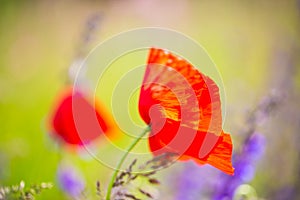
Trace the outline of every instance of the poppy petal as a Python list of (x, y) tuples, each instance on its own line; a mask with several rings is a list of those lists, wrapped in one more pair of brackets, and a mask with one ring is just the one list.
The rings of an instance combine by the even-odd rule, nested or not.
[(145, 75), (141, 89), (139, 104), (139, 109), (141, 116), (146, 123), (150, 125), (149, 109), (156, 104), (160, 104), (164, 109), (165, 117), (176, 121), (180, 121), (183, 126), (194, 128), (196, 130), (207, 131), (220, 136), (222, 128), (221, 104), (217, 85), (208, 77), (203, 74), (185, 60), (168, 52), (161, 49), (152, 48), (150, 51), (148, 63)]
[(178, 154), (180, 160), (192, 159), (201, 164), (208, 163), (229, 174), (233, 173), (231, 162), (232, 145), (230, 135), (223, 132), (222, 127), (222, 122), (221, 105), (218, 87), (213, 80), (203, 74), (185, 60), (164, 50), (152, 48), (150, 51), (148, 62), (140, 94), (139, 105), (139, 111), (142, 119), (152, 127), (149, 139), (149, 143), (150, 149), (154, 155), (158, 155), (167, 152)]
[(89, 143), (96, 139), (104, 133), (108, 136), (112, 133), (113, 125), (107, 113), (103, 107), (98, 101), (94, 107), (90, 102), (90, 99), (86, 98), (86, 95), (79, 91), (78, 90), (73, 93), (72, 89), (67, 89), (59, 99), (50, 122), (52, 133), (63, 141), (68, 144), (77, 145), (81, 145)]
[(215, 167), (228, 174), (233, 175), (234, 171), (234, 169), (232, 166), (231, 160), (232, 152), (232, 143), (231, 138), (229, 134), (223, 132), (220, 138), (222, 139), (217, 143), (217, 145), (216, 146), (209, 155), (207, 159), (207, 163)]

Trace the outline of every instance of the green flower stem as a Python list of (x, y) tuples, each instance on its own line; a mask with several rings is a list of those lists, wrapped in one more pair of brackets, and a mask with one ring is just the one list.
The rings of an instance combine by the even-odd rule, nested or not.
[(123, 163), (127, 157), (128, 155), (131, 151), (142, 138), (144, 136), (150, 131), (150, 126), (146, 126), (148, 127), (142, 132), (140, 136), (135, 139), (134, 141), (129, 147), (126, 152), (121, 159), (116, 168), (112, 177), (108, 186), (106, 197), (106, 200), (110, 200), (111, 192), (112, 188), (118, 173)]

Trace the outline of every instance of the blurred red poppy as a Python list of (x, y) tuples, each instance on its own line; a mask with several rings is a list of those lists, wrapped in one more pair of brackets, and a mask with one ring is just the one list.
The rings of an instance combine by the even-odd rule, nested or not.
[(145, 122), (151, 126), (151, 132), (149, 138), (149, 146), (154, 155), (158, 155), (167, 152), (175, 153), (179, 155), (181, 160), (192, 159), (201, 164), (210, 164), (228, 174), (233, 174), (234, 170), (231, 163), (232, 147), (231, 136), (222, 130), (222, 124), (221, 105), (218, 87), (213, 80), (203, 74), (185, 60), (164, 50), (153, 48), (150, 51), (148, 62), (140, 94), (139, 105), (139, 111), (142, 118)]
[(115, 130), (115, 126), (109, 114), (106, 112), (104, 107), (97, 101), (93, 107), (92, 101), (84, 94), (78, 90), (74, 91), (70, 88), (69, 88), (59, 97), (53, 113), (50, 119), (50, 125), (51, 133), (57, 138), (61, 139), (64, 143), (68, 144), (77, 145), (82, 145), (87, 144), (95, 140), (104, 134), (110, 138)]

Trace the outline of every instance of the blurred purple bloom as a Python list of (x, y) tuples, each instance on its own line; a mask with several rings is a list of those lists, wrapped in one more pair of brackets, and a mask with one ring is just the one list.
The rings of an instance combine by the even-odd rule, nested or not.
[(79, 174), (79, 172), (69, 165), (60, 165), (58, 169), (57, 176), (59, 184), (62, 190), (72, 197), (77, 197), (81, 195), (85, 187), (85, 183), (83, 179)]
[(255, 133), (251, 135), (246, 142), (243, 149), (245, 156), (246, 154), (248, 158), (253, 160), (254, 161), (260, 159), (263, 154), (264, 154), (266, 141), (265, 137), (261, 134), (257, 133)]
[(234, 163), (235, 169), (235, 178), (239, 178), (243, 184), (251, 181), (254, 177), (255, 173), (255, 164), (262, 156), (264, 152), (265, 148), (265, 137), (262, 135), (258, 133), (253, 133), (245, 142), (243, 149), (241, 153), (235, 157)]
[(215, 190), (214, 200), (221, 200), (232, 199), (235, 191), (238, 186), (245, 183), (250, 182), (254, 178), (256, 169), (255, 170), (255, 165), (257, 161), (261, 158), (264, 152), (265, 148), (266, 141), (264, 136), (260, 134), (255, 132), (255, 133), (250, 134), (248, 138), (246, 139), (241, 152), (234, 155), (233, 159), (233, 164), (235, 168), (235, 175), (231, 177), (227, 176), (223, 174), (220, 175), (219, 182), (216, 186), (216, 192)]
[(235, 178), (239, 178), (241, 182), (248, 182), (252, 180), (255, 174), (255, 169), (253, 165), (249, 162), (245, 161), (240, 161), (242, 162), (237, 163), (235, 170)]
[(197, 194), (194, 194), (197, 187), (198, 186), (202, 184), (202, 180), (200, 179), (196, 179), (194, 178), (199, 176), (198, 175), (196, 168), (198, 167), (193, 164), (195, 163), (187, 163), (182, 172), (178, 182), (178, 189), (176, 197), (176, 200), (186, 199), (187, 200), (191, 200), (195, 199), (195, 195)]
[(180, 175), (176, 181), (177, 185), (177, 190), (175, 193), (175, 199), (178, 200), (189, 200), (202, 199), (210, 193), (211, 191), (205, 189), (212, 189), (215, 183), (215, 176), (218, 172), (218, 170), (208, 165), (206, 165), (201, 167), (197, 164), (191, 161), (187, 163), (186, 162), (183, 169)]

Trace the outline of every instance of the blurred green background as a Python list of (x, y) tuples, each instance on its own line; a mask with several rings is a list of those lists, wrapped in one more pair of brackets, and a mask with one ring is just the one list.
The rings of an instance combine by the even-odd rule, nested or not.
[[(245, 116), (272, 88), (289, 93), (286, 101), (276, 116), (260, 130), (267, 135), (268, 144), (267, 151), (258, 170), (258, 176), (253, 183), (259, 195), (269, 200), (272, 192), (286, 184), (298, 184), (295, 175), (299, 173), (299, 144), (297, 139), (300, 121), (298, 103), (300, 84), (299, 38), (300, 32), (300, 3), (296, 1), (212, 1), (172, 0), (160, 1), (156, 0), (104, 1), (49, 1), (1, 1), (0, 8), (0, 185), (18, 184), (23, 179), (27, 184), (45, 181), (54, 182), (54, 188), (41, 194), (39, 199), (63, 199), (68, 197), (57, 187), (56, 172), (58, 162), (64, 155), (82, 171), (92, 194), (97, 179), (106, 184), (112, 171), (92, 159), (86, 159), (55, 146), (48, 137), (45, 121), (56, 97), (66, 84), (68, 69), (84, 45), (84, 52), (113, 35), (133, 28), (150, 26), (174, 29), (194, 39), (204, 47), (217, 65), (224, 82), (226, 93), (226, 116), (224, 129), (232, 134), (236, 147), (243, 138), (238, 132), (243, 128)], [(100, 13), (101, 20), (91, 43), (86, 46), (82, 43), (83, 32), (87, 18), (95, 13)], [(269, 189), (264, 189), (264, 185), (269, 185)]]

